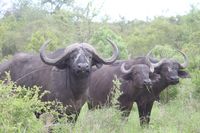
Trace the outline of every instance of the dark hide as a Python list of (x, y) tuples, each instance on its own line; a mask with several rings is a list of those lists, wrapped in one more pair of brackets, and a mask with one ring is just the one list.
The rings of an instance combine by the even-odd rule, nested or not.
[[(138, 108), (140, 120), (140, 125), (149, 124), (150, 120), (151, 110), (152, 110), (153, 102), (159, 98), (159, 94), (170, 85), (175, 85), (179, 83), (179, 78), (185, 78), (189, 77), (189, 74), (185, 71), (181, 69), (180, 65), (177, 61), (170, 59), (166, 59), (159, 67), (155, 68), (155, 73), (160, 75), (160, 79), (158, 80), (154, 80), (153, 78), (150, 80), (154, 81), (153, 84), (151, 91), (145, 91), (141, 94), (137, 96), (136, 101)], [(143, 57), (139, 57), (141, 58), (137, 58), (138, 62), (145, 62), (145, 58)], [(155, 59), (154, 60), (155, 62)]]
[(14, 56), (12, 62), (11, 62), (7, 71), (10, 71), (11, 80), (16, 82), (18, 86), (19, 85), (25, 86), (27, 87), (31, 87), (35, 85), (40, 86), (42, 86), (41, 91), (42, 92), (45, 90), (50, 91), (50, 94), (46, 94), (42, 99), (44, 101), (48, 101), (57, 100), (61, 102), (65, 106), (70, 105), (67, 109), (67, 113), (68, 115), (73, 114), (75, 114), (77, 119), (77, 117), (79, 112), (82, 106), (86, 100), (86, 91), (88, 87), (88, 83), (90, 79), (89, 76), (89, 72), (87, 73), (81, 73), (80, 71), (80, 78), (74, 70), (72, 70), (71, 66), (69, 66), (64, 69), (58, 69), (58, 68), (54, 66), (50, 66), (45, 64), (41, 61), (39, 56), (27, 54), (21, 54), (21, 53)]
[[(27, 87), (31, 87), (35, 85), (41, 86), (41, 91), (42, 93), (45, 89), (51, 93), (46, 95), (41, 99), (44, 101), (49, 101), (56, 100), (62, 102), (63, 105), (67, 107), (66, 113), (69, 115), (75, 114), (75, 121), (81, 108), (86, 101), (86, 93), (89, 86), (91, 67), (94, 65), (98, 65), (98, 66), (103, 64), (100, 59), (97, 55), (93, 56), (95, 54), (88, 50), (83, 47), (78, 47), (70, 52), (69, 56), (65, 59), (60, 62), (58, 61), (55, 66), (44, 64), (39, 55), (33, 55), (25, 53), (21, 53), (14, 55), (12, 60), (5, 62), (0, 65), (0, 74), (1, 79), (5, 79), (5, 71), (10, 71), (11, 80), (17, 83), (17, 85), (21, 85)], [(48, 55), (48, 58), (54, 59), (65, 51), (65, 49), (60, 49)], [(113, 60), (109, 62), (107, 61), (106, 63), (110, 64), (116, 60), (116, 55), (119, 55), (117, 50), (115, 57), (113, 55)], [(83, 46), (84, 44), (80, 45)]]
[[(121, 84), (120, 89), (122, 93), (118, 98), (120, 110), (124, 112), (123, 114), (124, 116), (128, 116), (132, 108), (133, 102), (134, 102), (136, 97), (142, 93), (143, 91), (147, 89), (146, 86), (151, 86), (151, 81), (149, 78), (150, 75), (152, 75), (148, 66), (143, 64), (136, 64), (138, 63), (133, 61), (127, 60), (129, 61), (118, 61), (116, 62), (112, 65), (105, 65), (100, 69), (99, 69), (92, 73), (91, 78), (91, 83), (89, 89), (89, 96), (88, 105), (89, 109), (96, 108), (106, 105), (108, 106), (112, 103), (110, 103), (111, 99), (111, 92), (113, 85), (113, 81), (116, 74), (117, 78), (121, 81)], [(135, 66), (130, 73), (126, 74), (122, 73), (120, 69), (121, 65), (125, 62), (130, 67), (134, 65)]]

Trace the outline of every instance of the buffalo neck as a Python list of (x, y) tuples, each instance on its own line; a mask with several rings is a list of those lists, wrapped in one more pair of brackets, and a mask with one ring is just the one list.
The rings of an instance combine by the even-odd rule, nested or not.
[(88, 89), (90, 76), (89, 76), (82, 78), (77, 77), (72, 71), (69, 71), (69, 75), (66, 75), (69, 80), (68, 79), (69, 83), (66, 84), (71, 87), (69, 88), (71, 89), (75, 99), (79, 99), (86, 91)]
[(164, 78), (161, 77), (161, 79), (157, 81), (153, 84), (153, 87), (154, 95), (158, 96), (161, 92), (162, 91), (169, 86)]

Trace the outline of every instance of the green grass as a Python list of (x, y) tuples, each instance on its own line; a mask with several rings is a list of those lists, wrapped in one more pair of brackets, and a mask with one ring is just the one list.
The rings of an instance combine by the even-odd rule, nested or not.
[(65, 125), (60, 124), (66, 128), (66, 126), (68, 130), (62, 130), (62, 127), (59, 131), (65, 132), (88, 133), (131, 133), (129, 132), (136, 133), (180, 133), (200, 133), (200, 102), (192, 97), (193, 89), (189, 88), (189, 86), (193, 88), (192, 84), (191, 79), (185, 79), (187, 80), (182, 80), (181, 84), (177, 86), (178, 92), (179, 92), (176, 98), (174, 98), (166, 104), (162, 104), (154, 101), (154, 105), (152, 111), (150, 125), (147, 127), (140, 128), (139, 121), (138, 112), (135, 103), (133, 109), (127, 121), (124, 121), (121, 119), (120, 112), (114, 108), (105, 108), (97, 110), (91, 111), (87, 109), (86, 103), (82, 109), (82, 110), (77, 122), (75, 126), (71, 125), (65, 123)]
[(61, 132), (92, 133), (103, 133), (107, 132), (112, 133), (130, 133), (130, 132), (134, 133), (138, 132), (149, 133), (179, 133), (177, 132), (186, 133), (196, 133), (200, 132), (200, 106), (199, 102), (193, 99), (189, 100), (181, 101), (178, 99), (174, 99), (176, 100), (171, 101), (167, 104), (163, 105), (157, 102), (155, 102), (152, 112), (150, 125), (147, 127), (141, 128), (139, 124), (139, 120), (137, 110), (135, 109), (135, 105), (127, 121), (123, 121), (120, 116), (120, 112), (112, 108), (106, 108), (98, 110), (92, 111), (88, 111), (86, 104), (82, 110), (79, 118), (75, 126), (64, 123), (60, 125), (60, 130), (56, 129), (55, 132)]
[[(163, 104), (155, 102), (152, 110), (150, 125), (146, 127), (141, 128), (139, 124), (138, 112), (135, 103), (131, 113), (127, 120), (122, 120), (120, 112), (113, 107), (107, 108), (91, 111), (87, 109), (87, 104), (84, 105), (82, 109), (79, 117), (76, 123), (74, 124), (67, 123), (65, 118), (60, 119), (60, 122), (53, 125), (52, 130), (53, 133), (132, 133), (186, 133), (200, 133), (200, 100), (194, 98), (193, 95), (195, 89), (190, 78), (186, 80), (182, 80), (181, 84), (177, 86), (178, 91), (178, 95), (167, 103)], [(12, 88), (17, 88), (12, 85), (0, 85), (0, 133), (6, 133), (11, 132), (24, 133), (45, 132), (45, 124), (40, 120), (35, 118), (33, 111), (40, 109), (43, 105), (38, 98), (37, 91), (33, 90), (28, 91), (25, 89), (18, 87), (16, 92), (12, 94)]]

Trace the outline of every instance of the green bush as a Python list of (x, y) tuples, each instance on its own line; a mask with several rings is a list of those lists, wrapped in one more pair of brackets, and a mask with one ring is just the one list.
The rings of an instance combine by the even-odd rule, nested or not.
[(192, 75), (192, 82), (194, 86), (194, 90), (193, 95), (195, 98), (200, 100), (200, 70), (196, 70), (192, 73), (191, 77)]
[[(59, 121), (59, 117), (60, 113), (64, 114), (63, 118), (67, 118), (65, 114), (64, 115), (66, 109), (60, 102), (56, 101), (51, 101), (43, 102), (42, 103), (41, 98), (49, 92), (45, 92), (41, 93), (39, 87), (35, 86), (32, 88), (27, 88), (15, 85), (15, 84), (8, 80), (6, 84), (2, 81), (1, 80), (0, 89), (0, 132), (27, 132), (36, 133), (41, 132), (41, 133), (50, 129), (52, 125), (54, 125), (55, 120)], [(35, 112), (36, 113), (40, 113), (40, 119), (36, 118)]]
[(90, 41), (91, 43), (91, 44), (95, 45), (95, 49), (96, 48), (98, 52), (103, 54), (103, 56), (107, 56), (111, 55), (112, 51), (111, 50), (111, 46), (109, 45), (104, 45), (109, 43), (107, 41), (106, 38), (110, 38), (114, 43), (116, 43), (119, 49), (120, 53), (119, 58), (122, 59), (127, 59), (128, 55), (127, 46), (121, 37), (108, 28), (104, 27), (102, 28), (100, 28), (95, 32)]
[(34, 112), (40, 110), (44, 107), (44, 103), (41, 102), (38, 97), (38, 88), (36, 87), (33, 88), (28, 90), (28, 89), (22, 87), (18, 87), (13, 83), (6, 84), (1, 83), (0, 86), (0, 132), (31, 132), (36, 133), (41, 132), (44, 126), (42, 122), (38, 119), (35, 116)]
[(164, 90), (162, 91), (160, 95), (160, 99), (161, 103), (167, 103), (171, 100), (175, 99), (178, 93), (178, 91), (177, 86), (170, 86), (168, 87)]
[(200, 49), (198, 44), (190, 43), (186, 43), (185, 45), (184, 43), (183, 49), (186, 53), (189, 59), (189, 70), (191, 70), (191, 71), (195, 69), (200, 69), (200, 56), (199, 52), (200, 54)]
[(47, 41), (47, 39), (50, 39), (51, 41), (51, 45), (48, 46), (49, 49), (52, 50), (59, 46), (59, 42), (58, 38), (53, 32), (49, 31), (36, 31), (36, 32), (32, 34), (31, 40), (27, 46), (27, 48), (26, 46), (27, 51), (31, 51), (37, 53), (38, 53), (40, 48), (45, 41)]

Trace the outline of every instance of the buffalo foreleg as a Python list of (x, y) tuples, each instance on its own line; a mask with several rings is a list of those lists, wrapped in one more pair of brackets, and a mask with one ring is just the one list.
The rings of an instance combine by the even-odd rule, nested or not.
[(132, 109), (133, 103), (134, 102), (127, 102), (125, 105), (121, 103), (120, 104), (120, 109), (122, 113), (122, 119), (127, 120), (128, 116), (129, 116)]
[(140, 120), (140, 124), (141, 126), (148, 125), (150, 121), (150, 116), (153, 104), (153, 102), (148, 102), (150, 103), (141, 104), (137, 103), (139, 115)]

